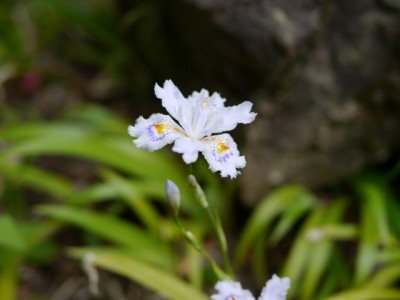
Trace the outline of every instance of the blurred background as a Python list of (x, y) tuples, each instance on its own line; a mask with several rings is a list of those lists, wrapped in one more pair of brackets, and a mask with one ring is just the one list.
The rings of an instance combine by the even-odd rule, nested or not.
[[(209, 172), (202, 159), (193, 168), (211, 201), (220, 213), (227, 232), (234, 266), (242, 283), (257, 292), (273, 272), (292, 277), (291, 299), (399, 299), (400, 257), (399, 149), (400, 105), (400, 3), (394, 0), (321, 1), (315, 0), (289, 1), (129, 0), (3, 0), (0, 4), (0, 300), (27, 299), (170, 299), (183, 283), (210, 294), (215, 281), (209, 267), (196, 252), (185, 245), (174, 225), (164, 193), (165, 179), (173, 179), (182, 190), (182, 217), (187, 227), (198, 235), (209, 251), (218, 259), (217, 244), (204, 214), (192, 198), (186, 182), (188, 171), (181, 158), (167, 149), (151, 153), (140, 151), (133, 146), (126, 127), (140, 117), (164, 111), (154, 93), (154, 84), (171, 78), (185, 96), (203, 88), (220, 93), (230, 106), (249, 99), (258, 115), (254, 123), (238, 128), (232, 133), (247, 161), (247, 166), (236, 180), (224, 180)], [(100, 293), (93, 292), (80, 262), (88, 252), (98, 253), (100, 276)], [(169, 276), (180, 282), (165, 289), (153, 284)], [(138, 263), (133, 270), (120, 268), (123, 260)]]

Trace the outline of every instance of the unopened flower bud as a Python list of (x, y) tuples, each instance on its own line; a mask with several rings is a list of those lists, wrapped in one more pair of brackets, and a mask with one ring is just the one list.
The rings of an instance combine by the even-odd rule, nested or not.
[(194, 175), (189, 175), (188, 178), (188, 182), (191, 187), (194, 188), (198, 185), (196, 178)]
[(180, 191), (176, 184), (172, 181), (168, 179), (166, 182), (165, 186), (165, 190), (166, 194), (171, 206), (172, 206), (174, 210), (178, 210), (180, 206)]
[(194, 191), (194, 195), (196, 199), (203, 208), (207, 208), (209, 205), (203, 190), (202, 189), (198, 183), (196, 177), (193, 175), (189, 175), (188, 177), (188, 181), (189, 185), (193, 190)]

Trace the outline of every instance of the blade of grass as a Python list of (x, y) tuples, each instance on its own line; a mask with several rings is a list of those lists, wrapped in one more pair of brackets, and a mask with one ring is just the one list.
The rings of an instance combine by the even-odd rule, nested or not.
[(115, 189), (125, 200), (132, 210), (145, 225), (153, 232), (159, 232), (160, 217), (154, 208), (149, 203), (149, 202), (137, 187), (135, 183), (126, 179), (112, 171), (103, 169), (101, 173), (104, 179), (108, 181)]
[(252, 272), (257, 284), (261, 286), (265, 283), (268, 272), (268, 265), (269, 259), (266, 245), (268, 240), (265, 233), (260, 235), (258, 240), (254, 243), (250, 260), (251, 262)]
[(309, 261), (313, 257), (310, 257), (310, 250), (313, 246), (307, 237), (307, 232), (312, 229), (318, 227), (321, 221), (324, 217), (325, 210), (320, 205), (316, 205), (310, 214), (306, 219), (303, 224), (292, 246), (288, 257), (285, 262), (282, 273), (286, 276), (290, 278), (293, 283), (289, 291), (289, 294), (296, 294), (301, 287), (302, 277), (304, 273), (308, 267)]
[(117, 198), (119, 194), (115, 189), (115, 187), (108, 182), (102, 182), (96, 183), (90, 185), (83, 190), (73, 194), (70, 198), (68, 202), (74, 205), (88, 205), (94, 203), (105, 201)]
[(346, 291), (329, 297), (324, 300), (378, 300), (376, 299), (383, 300), (396, 300), (400, 299), (400, 290), (394, 289), (382, 289), (377, 288), (373, 289), (365, 289)]
[(4, 299), (11, 300), (17, 299), (18, 274), (19, 264), (19, 260), (13, 259), (8, 261), (5, 265), (3, 265), (0, 271), (0, 299)]
[(378, 261), (381, 247), (390, 246), (391, 241), (388, 220), (387, 211), (385, 206), (386, 202), (386, 197), (385, 192), (381, 184), (380, 180), (372, 176), (364, 176), (356, 179), (354, 183), (356, 189), (360, 195), (361, 207), (361, 218), (360, 231), (359, 252), (356, 261), (356, 267), (354, 281), (355, 285), (360, 285), (373, 271)]
[(271, 234), (270, 238), (271, 242), (275, 244), (279, 242), (288, 232), (302, 216), (311, 209), (315, 203), (315, 198), (310, 195), (305, 195), (302, 197), (297, 197), (296, 201), (292, 201), (283, 211), (276, 226)]
[(120, 170), (134, 174), (147, 177), (165, 178), (172, 167), (162, 159), (156, 152), (151, 155), (147, 152), (138, 149), (131, 145), (128, 139), (78, 135), (67, 138), (62, 136), (56, 137), (48, 137), (44, 136), (32, 139), (22, 141), (8, 148), (3, 152), (3, 156), (15, 157), (22, 156), (55, 155), (63, 155), (70, 156), (92, 160), (112, 166)]
[(319, 230), (322, 234), (321, 238), (313, 241), (310, 241), (309, 231), (306, 233), (311, 244), (308, 255), (305, 259), (309, 261), (303, 277), (301, 287), (301, 299), (314, 299), (316, 290), (317, 290), (320, 281), (327, 269), (333, 251), (334, 241), (327, 236), (323, 230), (323, 226), (334, 224), (342, 219), (346, 204), (344, 199), (338, 199), (327, 207), (323, 207), (323, 217), (319, 222), (317, 227), (310, 230)]
[(12, 249), (13, 251), (20, 252), (25, 250), (27, 246), (22, 235), (21, 234), (13, 218), (9, 215), (5, 214), (0, 214), (0, 247), (6, 247)]
[(73, 187), (70, 181), (63, 177), (57, 174), (40, 169), (36, 167), (25, 164), (17, 163), (12, 162), (12, 159), (8, 159), (0, 156), (0, 173), (4, 175), (9, 180), (18, 184), (26, 185), (30, 187), (50, 194), (58, 198), (67, 198), (73, 194)]
[(400, 262), (398, 262), (384, 267), (376, 272), (372, 278), (370, 279), (366, 285), (369, 288), (379, 288), (390, 287), (390, 285), (394, 284), (400, 280)]
[(94, 264), (100, 267), (135, 281), (148, 288), (159, 293), (168, 299), (175, 300), (189, 299), (194, 300), (206, 300), (210, 298), (208, 297), (194, 287), (184, 282), (170, 273), (164, 271), (137, 260), (119, 251), (105, 250), (100, 250), (94, 251), (90, 249), (70, 249), (70, 255), (81, 260), (88, 253), (94, 253)]
[(257, 207), (254, 213), (249, 220), (239, 240), (235, 260), (235, 264), (238, 266), (243, 265), (246, 255), (254, 244), (261, 232), (266, 232), (272, 221), (294, 202), (304, 197), (312, 197), (303, 187), (292, 185), (288, 185), (276, 190), (264, 198)]
[[(13, 127), (3, 130), (2, 134), (2, 138), (11, 143), (3, 152), (0, 157), (4, 161), (11, 161), (16, 158), (20, 159), (24, 157), (28, 157), (46, 155), (57, 155), (75, 157), (82, 159), (87, 159), (116, 169), (133, 175), (154, 180), (162, 180), (162, 187), (167, 179), (171, 179), (181, 187), (181, 193), (183, 198), (189, 198), (191, 194), (186, 184), (186, 179), (182, 168), (177, 166), (176, 157), (172, 156), (168, 151), (159, 151), (152, 153), (138, 149), (131, 143), (131, 138), (127, 135), (105, 135), (87, 126), (76, 124), (60, 124), (56, 123), (48, 124), (35, 123)], [(191, 210), (195, 211), (192, 204)]]
[(79, 208), (75, 208), (70, 206), (52, 205), (42, 205), (37, 207), (37, 211), (41, 214), (78, 226), (98, 235), (121, 246), (128, 247), (133, 255), (138, 258), (151, 263), (167, 268), (171, 268), (172, 264), (172, 256), (170, 250), (163, 241), (131, 223), (117, 219), (115, 217)]

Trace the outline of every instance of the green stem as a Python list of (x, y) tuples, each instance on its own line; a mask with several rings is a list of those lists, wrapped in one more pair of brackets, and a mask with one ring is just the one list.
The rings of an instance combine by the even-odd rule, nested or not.
[(205, 209), (210, 220), (217, 237), (219, 246), (223, 256), (223, 260), (225, 271), (229, 274), (231, 278), (234, 278), (233, 268), (232, 268), (229, 257), (226, 236), (223, 229), (221, 221), (217, 213), (210, 205), (202, 189), (193, 175), (189, 175), (188, 180), (190, 185), (194, 191), (195, 197), (201, 206)]
[(188, 165), (188, 166), (189, 171), (188, 169), (190, 175), (191, 174), (193, 173), (193, 163), (192, 163)]
[(208, 206), (207, 212), (212, 223), (214, 229), (216, 233), (218, 240), (219, 246), (221, 250), (223, 257), (224, 266), (227, 273), (230, 274), (233, 279), (234, 275), (229, 256), (228, 251), (228, 246), (226, 236), (223, 229), (221, 221), (219, 216), (212, 207)]
[(203, 255), (210, 264), (214, 272), (220, 281), (221, 280), (226, 279), (230, 279), (231, 277), (222, 270), (220, 268), (210, 255), (202, 248), (200, 244), (196, 239), (194, 235), (189, 231), (185, 230), (178, 218), (178, 214), (176, 212), (174, 215), (174, 220), (177, 226), (180, 230), (183, 235), (190, 245), (196, 249), (199, 253)]

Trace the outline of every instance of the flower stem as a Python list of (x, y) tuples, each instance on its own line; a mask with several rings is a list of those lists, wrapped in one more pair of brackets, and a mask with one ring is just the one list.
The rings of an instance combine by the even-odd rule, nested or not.
[(224, 232), (220, 218), (218, 214), (210, 205), (202, 189), (198, 183), (194, 175), (189, 175), (188, 180), (190, 186), (193, 190), (196, 199), (199, 203), (206, 211), (217, 237), (219, 246), (223, 256), (223, 261), (225, 270), (231, 278), (234, 278), (233, 270), (230, 262), (227, 243), (226, 236)]
[(177, 213), (174, 213), (174, 220), (177, 226), (178, 227), (185, 238), (189, 243), (194, 248), (207, 259), (208, 262), (210, 263), (211, 267), (218, 278), (220, 280), (228, 279), (232, 277), (231, 276), (227, 274), (222, 270), (221, 269), (210, 255), (202, 248), (200, 244), (192, 233), (192, 232), (188, 231), (184, 228), (179, 220), (178, 215)]

